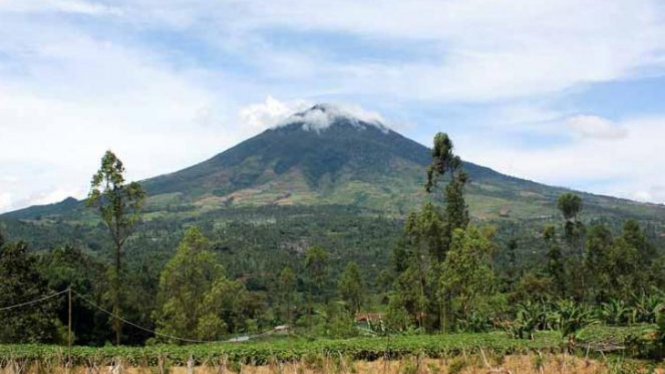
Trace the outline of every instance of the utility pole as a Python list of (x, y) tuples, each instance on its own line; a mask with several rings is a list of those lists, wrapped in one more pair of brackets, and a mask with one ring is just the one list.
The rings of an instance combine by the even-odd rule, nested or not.
[(72, 356), (71, 352), (72, 348), (72, 295), (71, 284), (68, 289), (68, 357), (69, 364), (71, 367), (72, 363)]

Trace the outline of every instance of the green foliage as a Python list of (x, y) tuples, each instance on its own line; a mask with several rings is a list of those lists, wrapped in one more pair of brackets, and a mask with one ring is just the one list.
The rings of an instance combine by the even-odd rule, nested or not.
[[(93, 300), (102, 305), (100, 298), (105, 289), (105, 266), (99, 261), (80, 249), (69, 246), (56, 248), (39, 256), (39, 261), (37, 265), (39, 271), (48, 283), (48, 290), (63, 290), (69, 287), (77, 294), (82, 295), (87, 299)], [(72, 325), (77, 344), (88, 345), (102, 345), (109, 337), (108, 332), (111, 328), (106, 322), (106, 317), (84, 300), (74, 296), (72, 303), (72, 307), (74, 311)], [(57, 304), (57, 317), (65, 323), (68, 319), (68, 306), (66, 301), (63, 297)]]
[(546, 226), (543, 236), (547, 247), (546, 257), (547, 259), (546, 272), (555, 288), (555, 295), (558, 297), (565, 297), (567, 290), (566, 270), (562, 252), (556, 236), (556, 229), (552, 226)]
[(492, 293), (492, 286), (495, 280), (491, 265), (491, 258), (493, 247), (491, 240), (492, 232), (488, 230), (482, 231), (472, 226), (466, 230), (458, 229), (454, 232), (451, 250), (448, 254), (444, 263), (440, 285), (440, 289), (446, 292), (460, 303), (460, 313), (465, 314), (470, 313), (475, 305), (479, 304)]
[(109, 281), (111, 285), (110, 298), (112, 302), (114, 318), (113, 325), (116, 335), (116, 344), (120, 344), (122, 324), (119, 317), (122, 312), (123, 297), (122, 286), (123, 282), (122, 265), (123, 250), (125, 242), (133, 232), (145, 199), (145, 193), (140, 184), (133, 182), (126, 185), (124, 175), (125, 169), (123, 164), (112, 151), (107, 151), (103, 157), (100, 169), (93, 176), (90, 190), (86, 204), (99, 210), (102, 220), (107, 227), (114, 245), (114, 253), (115, 265), (109, 275)]
[(278, 276), (277, 283), (277, 288), (279, 295), (279, 300), (283, 314), (283, 319), (292, 324), (292, 318), (293, 308), (295, 301), (295, 296), (296, 276), (291, 267), (287, 266), (282, 269)]
[(567, 221), (577, 221), (578, 216), (582, 209), (582, 199), (577, 195), (573, 193), (563, 193), (559, 198), (558, 203), (558, 207), (563, 217)]
[(592, 313), (593, 312), (583, 305), (578, 305), (570, 301), (561, 301), (556, 304), (555, 312), (557, 313), (558, 324), (562, 337), (567, 338), (569, 342), (569, 346), (573, 346), (575, 342), (577, 332), (588, 325), (595, 322)]
[[(37, 259), (29, 253), (27, 245), (23, 242), (3, 243), (0, 249), (0, 309), (35, 300), (53, 293), (48, 288), (47, 282), (37, 271)], [(55, 317), (56, 305), (57, 300), (51, 299), (43, 302), (13, 310), (0, 310), (0, 343), (51, 343), (59, 341), (58, 330), (58, 322)]]
[(325, 249), (315, 246), (316, 247), (309, 248), (305, 254), (305, 260), (304, 265), (307, 272), (312, 290), (312, 297), (315, 293), (319, 297), (321, 296), (323, 289), (327, 281), (328, 271), (328, 254)]
[(599, 318), (604, 322), (610, 325), (614, 325), (621, 326), (629, 324), (632, 320), (631, 308), (629, 308), (623, 300), (612, 300), (608, 302), (601, 304), (599, 311)]
[(360, 311), (365, 297), (365, 283), (356, 262), (350, 262), (340, 277), (338, 283), (338, 291), (341, 298), (346, 304), (349, 311), (354, 314)]
[(189, 228), (181, 242), (175, 255), (167, 264), (161, 274), (158, 300), (160, 304), (159, 310), (154, 312), (159, 334), (197, 340), (209, 340), (218, 339), (226, 332), (227, 326), (225, 322), (219, 315), (220, 298), (223, 298), (229, 281), (224, 277), (223, 270), (216, 262), (212, 253), (209, 249), (209, 242), (197, 228)]
[(535, 331), (545, 329), (546, 327), (550, 327), (548, 322), (548, 311), (542, 303), (533, 303), (529, 301), (525, 303), (517, 304), (516, 317), (509, 326), (509, 331), (515, 338), (522, 339), (533, 339), (534, 337)]
[[(319, 367), (327, 357), (337, 357), (341, 355), (356, 360), (377, 360), (385, 357), (389, 359), (419, 355), (435, 358), (461, 355), (464, 350), (467, 354), (482, 348), (487, 352), (500, 352), (504, 354), (521, 353), (530, 351), (559, 349), (560, 343), (556, 333), (539, 333), (534, 340), (519, 340), (513, 339), (503, 332), (477, 334), (462, 333), (439, 335), (405, 335), (390, 337), (371, 337), (344, 339), (281, 339), (235, 343), (226, 343), (183, 345), (156, 345), (141, 347), (108, 346), (96, 348), (76, 346), (72, 352), (74, 365), (84, 365), (92, 362), (100, 366), (107, 364), (120, 356), (128, 366), (136, 366), (148, 364), (156, 366), (160, 359), (167, 358), (172, 366), (185, 366), (191, 355), (197, 366), (214, 358), (217, 363), (226, 356), (227, 362), (250, 362), (261, 365), (271, 362), (282, 362), (302, 359), (313, 368)], [(0, 345), (0, 360), (11, 357), (16, 360), (29, 361), (66, 358), (65, 347), (42, 345)]]

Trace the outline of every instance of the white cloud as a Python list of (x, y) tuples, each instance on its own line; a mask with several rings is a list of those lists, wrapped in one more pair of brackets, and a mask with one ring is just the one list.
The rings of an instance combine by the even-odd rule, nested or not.
[(312, 106), (312, 104), (304, 100), (284, 101), (275, 100), (272, 96), (268, 96), (264, 103), (250, 104), (240, 109), (239, 113), (239, 117), (242, 125), (247, 127), (257, 132), (268, 128), (284, 120), (289, 116), (296, 112), (302, 111)]
[(118, 8), (96, 2), (77, 0), (51, 0), (47, 1), (31, 0), (2, 0), (0, 3), (0, 11), (11, 12), (26, 12), (30, 13), (35, 12), (44, 13), (52, 11), (67, 13), (73, 13), (89, 15), (121, 15), (122, 11)]
[(597, 116), (587, 115), (579, 115), (573, 117), (568, 120), (567, 125), (581, 137), (601, 139), (618, 139), (625, 138), (628, 134), (627, 129), (620, 127), (608, 120)]
[[(623, 137), (616, 138), (611, 141), (595, 137), (582, 137), (573, 142), (553, 144), (543, 144), (537, 147), (529, 147), (517, 146), (509, 142), (488, 141), (488, 137), (477, 137), (463, 136), (459, 142), (459, 149), (463, 150), (463, 156), (474, 162), (494, 168), (501, 172), (553, 185), (576, 188), (592, 192), (661, 203), (665, 203), (665, 196), (659, 186), (665, 186), (665, 174), (661, 173), (662, 165), (662, 139), (665, 139), (665, 117), (625, 119), (615, 125), (631, 130)], [(559, 126), (566, 126), (565, 122)]]
[[(639, 75), (644, 68), (664, 68), (662, 51), (665, 46), (665, 24), (662, 4), (657, 0), (559, 0), (504, 0), (498, 1), (476, 0), (456, 1), (422, 0), (413, 1), (387, 0), (379, 3), (372, 1), (340, 0), (333, 3), (326, 0), (277, 0), (268, 2), (260, 0), (234, 1), (212, 5), (206, 1), (168, 2), (151, 0), (133, 1), (127, 7), (127, 17), (140, 19), (151, 27), (169, 26), (192, 30), (205, 26), (204, 35), (214, 34), (215, 43), (225, 40), (232, 44), (237, 53), (244, 54), (269, 77), (288, 77), (293, 86), (305, 80), (328, 92), (363, 94), (383, 94), (387, 92), (403, 98), (432, 99), (459, 102), (481, 102), (534, 95), (555, 93), (583, 84), (602, 82)], [(356, 47), (342, 50), (359, 56), (342, 58), (324, 44), (315, 47), (298, 45), (276, 47), (269, 37), (274, 30), (302, 33), (338, 33), (362, 43)], [(416, 46), (394, 57), (374, 57), (371, 52), (394, 44), (419, 46), (428, 52), (421, 56)]]
[(2, 212), (8, 210), (13, 207), (12, 206), (12, 195), (9, 193), (5, 192), (1, 192), (0, 195), (0, 212)]
[(283, 126), (295, 123), (303, 123), (302, 128), (307, 131), (314, 131), (318, 132), (326, 129), (332, 125), (340, 118), (348, 120), (354, 126), (362, 128), (367, 124), (378, 128), (382, 131), (387, 133), (390, 130), (385, 125), (382, 117), (378, 113), (364, 109), (357, 105), (330, 104), (326, 103), (320, 103), (307, 110), (293, 114), (276, 125)]

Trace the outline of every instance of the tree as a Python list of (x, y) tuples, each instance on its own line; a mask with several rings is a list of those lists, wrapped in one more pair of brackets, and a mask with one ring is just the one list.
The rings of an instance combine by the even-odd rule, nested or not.
[(285, 312), (284, 318), (290, 323), (292, 323), (292, 311), (294, 299), (296, 280), (295, 274), (290, 266), (285, 266), (278, 276), (277, 285), (278, 292), (282, 306)]
[(636, 249), (638, 259), (637, 263), (640, 270), (645, 273), (649, 271), (653, 263), (653, 260), (657, 257), (657, 253), (653, 245), (650, 244), (645, 235), (639, 223), (633, 219), (629, 219), (624, 223), (621, 237), (625, 240), (627, 244)]
[[(102, 295), (103, 277), (105, 273), (105, 266), (82, 250), (73, 246), (56, 247), (41, 256), (38, 261), (40, 272), (48, 283), (48, 287), (53, 290), (63, 290), (69, 287), (75, 292), (89, 300), (94, 300), (98, 303)], [(72, 328), (76, 339), (76, 343), (84, 345), (102, 345), (108, 338), (109, 327), (107, 316), (80, 298), (72, 297)], [(69, 310), (67, 301), (63, 298), (58, 304), (57, 315), (62, 323), (67, 323)]]
[(111, 296), (114, 317), (113, 325), (116, 336), (116, 344), (120, 344), (122, 324), (120, 319), (122, 299), (122, 260), (124, 244), (132, 233), (137, 222), (145, 199), (145, 193), (140, 184), (133, 182), (126, 185), (124, 175), (125, 169), (123, 164), (112, 151), (107, 151), (102, 160), (100, 169), (93, 176), (87, 203), (88, 207), (96, 207), (108, 229), (114, 245), (114, 254), (115, 266), (110, 274)]
[(491, 239), (494, 231), (488, 230), (482, 231), (472, 226), (465, 230), (459, 229), (454, 230), (452, 245), (445, 262), (442, 276), (440, 280), (440, 291), (446, 292), (454, 298), (459, 304), (459, 312), (463, 315), (469, 315), (474, 307), (481, 304), (486, 297), (492, 295), (495, 276), (491, 266), (491, 258), (494, 248)]
[(217, 264), (210, 249), (209, 242), (197, 228), (189, 228), (179, 245), (175, 255), (170, 259), (162, 272), (160, 279), (158, 299), (160, 307), (154, 314), (158, 333), (189, 339), (210, 339), (217, 338), (226, 331), (226, 323), (219, 317), (217, 308), (211, 307), (217, 304), (220, 297), (224, 294), (226, 280), (221, 265)]
[(432, 154), (432, 162), (427, 171), (427, 178), (425, 188), (428, 193), (433, 192), (434, 188), (438, 186), (439, 181), (449, 176), (450, 180), (444, 188), (445, 213), (444, 220), (445, 224), (441, 226), (440, 239), (441, 244), (437, 254), (438, 263), (444, 261), (446, 253), (450, 246), (453, 231), (459, 228), (464, 229), (469, 225), (469, 215), (467, 206), (464, 197), (464, 189), (468, 179), (466, 174), (463, 169), (462, 161), (460, 157), (454, 154), (454, 146), (452, 141), (446, 133), (437, 133), (434, 138)]
[(338, 292), (345, 303), (350, 312), (354, 314), (359, 312), (361, 309), (364, 297), (365, 284), (359, 269), (355, 262), (349, 262), (345, 270), (342, 274), (338, 282)]
[(507, 280), (510, 285), (514, 283), (517, 277), (517, 256), (518, 242), (516, 238), (511, 238), (507, 244), (507, 253), (508, 261), (506, 273), (507, 275)]
[[(7, 307), (39, 299), (54, 293), (48, 287), (47, 282), (38, 271), (36, 258), (29, 254), (28, 246), (23, 242), (3, 244), (0, 249), (0, 308)], [(58, 329), (59, 324), (56, 318), (56, 299), (49, 299), (35, 304), (19, 308), (0, 311), (0, 343), (6, 344), (13, 343), (54, 343), (59, 342), (60, 337)]]
[(558, 203), (558, 207), (561, 212), (565, 221), (577, 221), (580, 213), (582, 209), (582, 199), (578, 195), (571, 193), (563, 193), (559, 198)]
[(556, 235), (556, 230), (554, 226), (547, 226), (544, 231), (543, 237), (547, 247), (546, 257), (547, 259), (546, 272), (556, 289), (556, 294), (563, 299), (566, 295), (566, 288), (565, 267), (561, 250)]
[[(586, 229), (583, 223), (579, 220), (579, 216), (582, 210), (582, 200), (579, 196), (572, 193), (564, 193), (559, 197), (558, 206), (564, 220), (563, 237), (567, 245), (568, 252), (573, 254), (572, 260), (581, 266), (585, 255), (584, 237)], [(579, 277), (573, 277), (570, 290), (574, 293), (574, 297), (578, 300), (584, 299), (587, 289), (586, 280), (587, 276), (583, 271)], [(571, 267), (575, 267), (574, 263)]]
[(305, 255), (305, 268), (308, 274), (310, 283), (311, 295), (314, 296), (321, 297), (327, 280), (328, 264), (328, 254), (325, 249), (315, 246), (309, 249), (308, 249)]
[[(442, 280), (444, 269), (444, 262), (452, 246), (453, 234), (457, 229), (466, 230), (469, 224), (469, 214), (464, 195), (464, 190), (468, 179), (463, 167), (461, 158), (454, 154), (454, 146), (452, 141), (446, 133), (437, 133), (434, 138), (431, 163), (427, 170), (427, 179), (425, 188), (428, 193), (432, 193), (442, 180), (449, 178), (443, 192), (444, 207), (442, 216), (432, 203), (428, 203), (423, 207), (418, 223), (420, 239), (425, 240), (428, 245), (431, 258), (428, 275), (429, 292), (435, 304), (430, 306), (435, 309), (438, 314), (438, 322), (440, 329), (444, 328), (444, 309), (449, 309), (452, 296), (437, 289)], [(418, 319), (422, 319), (421, 313)]]
[(589, 293), (599, 302), (608, 301), (608, 293), (610, 293), (611, 276), (608, 272), (610, 265), (609, 261), (610, 251), (614, 241), (612, 234), (607, 227), (600, 225), (593, 225), (589, 231), (587, 238), (586, 251), (584, 259), (584, 270), (581, 276), (583, 276), (589, 280), (587, 283)]
[(314, 246), (306, 251), (304, 264), (309, 278), (309, 308), (308, 312), (310, 329), (312, 327), (311, 322), (311, 317), (313, 312), (313, 308), (312, 304), (315, 297), (320, 298), (325, 284), (327, 280), (328, 254), (322, 247)]

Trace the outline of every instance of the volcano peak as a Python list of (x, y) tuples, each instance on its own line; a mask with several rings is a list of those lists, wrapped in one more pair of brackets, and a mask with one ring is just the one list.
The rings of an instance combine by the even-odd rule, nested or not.
[(383, 124), (383, 120), (378, 114), (366, 111), (358, 107), (349, 107), (326, 103), (319, 103), (306, 110), (296, 113), (290, 116), (275, 126), (277, 128), (294, 125), (299, 126), (306, 131), (311, 131), (320, 132), (336, 125), (350, 124), (358, 129), (364, 129), (370, 126), (374, 127), (385, 133), (390, 131), (388, 127)]

